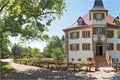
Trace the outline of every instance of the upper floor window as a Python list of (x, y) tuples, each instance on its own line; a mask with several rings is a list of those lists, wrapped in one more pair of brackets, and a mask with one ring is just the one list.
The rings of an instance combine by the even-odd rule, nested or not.
[(120, 18), (117, 16), (114, 20), (114, 22), (116, 26), (120, 26)]
[(79, 27), (79, 25), (83, 25), (84, 23), (84, 21), (82, 17), (79, 17), (77, 21), (78, 25)]
[(102, 21), (100, 20), (105, 19), (104, 13), (94, 13), (93, 15), (93, 19), (95, 19), (97, 21)]
[(104, 27), (93, 27), (93, 34), (99, 34), (97, 35), (102, 34), (104, 35), (105, 33), (106, 32)]
[(83, 43), (82, 45), (82, 49), (85, 50), (90, 50), (90, 43)]
[(107, 37), (109, 38), (113, 38), (114, 36), (114, 31), (112, 30), (107, 30)]
[(75, 51), (79, 50), (79, 44), (70, 44), (70, 49), (71, 51)]
[(96, 13), (96, 20), (102, 20), (102, 16), (99, 12), (97, 15)]
[(120, 44), (117, 44), (117, 50), (120, 50)]
[(82, 37), (85, 38), (90, 38), (90, 31), (82, 31)]
[(70, 35), (70, 39), (78, 39), (79, 37), (79, 32), (71, 32)]
[(98, 27), (100, 28), (96, 28), (96, 34), (102, 34), (102, 28)]
[(114, 50), (114, 44), (112, 43), (107, 43), (107, 47), (106, 45), (107, 50)]

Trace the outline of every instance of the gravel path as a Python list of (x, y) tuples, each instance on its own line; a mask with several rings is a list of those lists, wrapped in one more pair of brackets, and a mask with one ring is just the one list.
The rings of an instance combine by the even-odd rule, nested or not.
[(20, 72), (20, 71), (24, 72), (22, 71), (27, 71), (32, 69), (33, 70), (37, 70), (41, 69), (41, 68), (33, 66), (26, 65), (20, 64), (18, 64), (11, 61), (13, 60), (9, 59), (4, 59), (1, 61), (8, 63), (14, 68), (18, 71)]
[(114, 71), (111, 67), (101, 68), (100, 71), (92, 72), (87, 72), (83, 71), (79, 72), (70, 71), (54, 70), (53, 70), (42, 68), (31, 66), (19, 64), (14, 63), (9, 59), (4, 59), (1, 61), (9, 63), (10, 65), (18, 71), (18, 73), (10, 76), (8, 77), (16, 80), (18, 79), (19, 80), (120, 80), (120, 73), (119, 71), (117, 72)]

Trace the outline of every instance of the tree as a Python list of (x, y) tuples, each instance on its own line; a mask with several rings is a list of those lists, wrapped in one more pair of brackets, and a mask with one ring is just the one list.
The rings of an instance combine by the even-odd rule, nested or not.
[(5, 34), (8, 39), (8, 36), (17, 36), (19, 35), (21, 39), (26, 40), (32, 40), (30, 39), (39, 40), (43, 40), (47, 38), (48, 36), (43, 32), (47, 30), (47, 26), (49, 26), (54, 19), (59, 18), (60, 18), (65, 10), (65, 0), (0, 0), (0, 38), (0, 43), (1, 53), (3, 53), (2, 49), (3, 47), (3, 43), (2, 43)]
[(21, 50), (19, 46), (20, 45), (14, 44), (12, 48), (12, 53), (14, 57), (14, 59), (22, 57), (21, 56)]
[(57, 36), (52, 36), (49, 40), (47, 45), (44, 49), (44, 55), (43, 53), (44, 57), (51, 58), (51, 57), (58, 60), (59, 59), (63, 59), (64, 55), (64, 35), (61, 39)]

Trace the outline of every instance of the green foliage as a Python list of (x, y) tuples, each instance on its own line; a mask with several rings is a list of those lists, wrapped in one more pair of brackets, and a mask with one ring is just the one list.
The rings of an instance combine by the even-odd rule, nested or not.
[(22, 57), (21, 56), (21, 50), (19, 46), (20, 45), (14, 44), (11, 50), (12, 50), (12, 53), (14, 57), (14, 59)]
[(120, 38), (120, 30), (118, 30), (117, 33), (117, 37)]
[(12, 72), (16, 72), (16, 70), (14, 69), (9, 65), (0, 61), (0, 73), (3, 74), (10, 71)]
[(20, 39), (23, 40), (44, 40), (48, 38), (48, 35), (44, 32), (48, 30), (48, 26), (50, 26), (51, 22), (57, 18), (60, 18), (65, 10), (65, 0), (0, 0), (0, 46), (1, 44), (0, 49), (1, 53), (0, 54), (2, 55), (4, 51), (3, 50), (4, 44), (6, 48), (7, 44), (8, 46), (8, 42), (5, 41), (9, 41), (9, 36), (20, 36)]
[(55, 48), (57, 49), (54, 49), (53, 53), (51, 55), (55, 60), (59, 60), (64, 59), (64, 54), (62, 53), (60, 48)]
[(21, 47), (21, 58), (28, 59), (41, 59), (42, 58), (42, 54), (38, 48), (34, 48), (26, 47)]
[(52, 36), (48, 41), (48, 43), (46, 47), (44, 49), (43, 57), (52, 58), (56, 59), (57, 60), (63, 59), (64, 57), (64, 35), (61, 39), (57, 36)]
[(0, 31), (1, 31), (5, 34), (6, 32), (10, 34), (7, 35), (16, 36), (20, 35), (22, 39), (26, 39), (26, 40), (30, 39), (34, 39), (33, 38), (38, 40), (41, 39), (39, 40), (43, 39), (42, 40), (47, 37), (45, 33), (44, 35), (44, 31), (48, 30), (47, 29), (47, 25), (48, 27), (55, 18), (60, 18), (60, 17), (63, 13), (65, 10), (65, 0), (0, 0), (0, 15), (1, 17), (0, 22), (1, 26)]

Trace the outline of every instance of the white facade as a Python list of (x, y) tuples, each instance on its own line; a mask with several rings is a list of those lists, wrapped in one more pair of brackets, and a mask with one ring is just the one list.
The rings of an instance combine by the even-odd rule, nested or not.
[[(110, 51), (110, 49), (108, 52), (112, 58), (119, 58), (120, 61), (120, 50), (117, 50), (117, 44), (120, 44), (120, 39), (118, 38), (117, 37), (117, 30), (114, 30), (114, 38), (107, 38), (107, 43), (114, 43), (114, 50)], [(114, 29), (110, 29), (108, 30), (112, 30)]]
[[(71, 39), (69, 38), (69, 45), (72, 44), (77, 44), (75, 43), (79, 44), (80, 49), (77, 51), (71, 51), (70, 49), (70, 45), (69, 48), (69, 62), (76, 62), (74, 63), (78, 62), (78, 59), (81, 59), (82, 62), (85, 63), (87, 62), (87, 58), (93, 58), (92, 44), (92, 36), (89, 37), (91, 38), (82, 38), (82, 37), (81, 33), (82, 35), (82, 31), (86, 31), (90, 30), (88, 31), (92, 30), (90, 29), (83, 30), (85, 29), (81, 30), (75, 30), (69, 32), (69, 36), (70, 36), (70, 33), (73, 32), (78, 32), (79, 31), (79, 35), (80, 35), (78, 39)], [(90, 43), (91, 45), (90, 44), (90, 49), (91, 50), (87, 51), (82, 50), (82, 43)], [(75, 61), (72, 61), (72, 57), (74, 60)]]
[[(88, 58), (93, 58), (95, 62), (95, 56), (100, 56), (105, 57), (106, 52), (107, 53), (113, 58), (118, 58), (120, 62), (120, 50), (117, 49), (119, 44), (120, 44), (120, 39), (117, 38), (117, 30), (120, 29), (120, 24), (119, 26), (115, 24), (115, 18), (108, 14), (108, 10), (105, 9), (103, 4), (102, 0), (95, 0), (94, 6), (93, 7), (89, 12), (88, 14), (82, 17), (79, 17), (77, 21), (69, 27), (66, 29), (64, 29), (64, 32), (69, 34), (66, 34), (66, 50), (67, 58), (68, 62), (72, 62), (75, 63), (79, 62), (79, 60), (80, 58), (81, 62), (86, 63), (88, 62)], [(71, 39), (71, 33), (73, 32), (79, 32), (79, 38), (73, 39)], [(71, 44), (79, 44), (79, 50), (71, 50)], [(90, 31), (90, 37), (83, 37), (83, 32), (86, 31)], [(83, 46), (84, 42), (86, 44), (90, 44), (90, 50), (85, 50)], [(107, 35), (108, 30), (111, 30), (113, 32), (112, 37), (108, 38)], [(107, 42), (108, 43), (112, 43), (112, 45), (110, 47), (111, 50), (108, 50)], [(80, 23), (78, 22), (83, 21)]]

